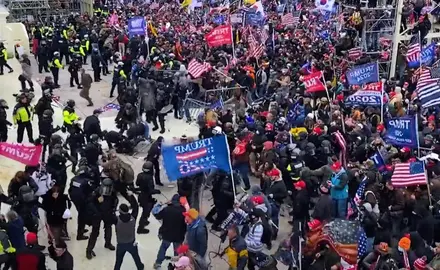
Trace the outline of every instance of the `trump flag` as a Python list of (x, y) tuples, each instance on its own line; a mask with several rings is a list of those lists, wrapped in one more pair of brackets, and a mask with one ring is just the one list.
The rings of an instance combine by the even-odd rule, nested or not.
[(162, 147), (163, 163), (170, 181), (174, 181), (180, 178), (192, 175), (215, 168), (228, 172), (231, 171), (228, 148), (226, 139), (224, 135), (220, 135), (184, 144), (174, 145), (163, 145)]
[(230, 25), (222, 25), (215, 28), (210, 32), (205, 35), (205, 39), (209, 47), (216, 47), (224, 45), (232, 44), (232, 30)]

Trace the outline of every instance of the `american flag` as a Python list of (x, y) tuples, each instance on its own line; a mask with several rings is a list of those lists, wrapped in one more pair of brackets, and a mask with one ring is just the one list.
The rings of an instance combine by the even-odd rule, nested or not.
[(295, 21), (294, 17), (292, 13), (288, 13), (284, 15), (281, 18), (281, 24), (286, 26), (291, 25), (292, 25), (296, 22)]
[(431, 77), (431, 73), (428, 68), (423, 70), (417, 83), (416, 89), (418, 97), (421, 103), (422, 108), (426, 108), (438, 105), (440, 104), (440, 92), (439, 79)]
[(340, 150), (339, 155), (339, 159), (342, 164), (345, 169), (346, 167), (346, 155), (347, 147), (346, 141), (344, 137), (340, 132), (339, 130), (334, 133), (334, 134), (336, 141), (339, 146)]
[(254, 46), (250, 48), (248, 55), (249, 58), (253, 57), (257, 59), (261, 57), (263, 54), (265, 50), (265, 46), (262, 44), (258, 46)]
[(260, 37), (260, 39), (261, 43), (265, 44), (269, 37), (268, 32), (266, 29), (262, 29), (260, 27), (257, 31), (257, 32)]
[(249, 30), (248, 41), (249, 47), (252, 48), (257, 47), (259, 43), (257, 41), (255, 37), (251, 31), (252, 30)]
[(115, 110), (120, 110), (120, 105), (112, 103), (109, 103), (101, 108), (103, 112), (104, 111)]
[(420, 62), (421, 56), (421, 49), (418, 40), (417, 40), (411, 44), (408, 48), (407, 55), (406, 53), (406, 58), (407, 62)]
[(365, 232), (362, 226), (359, 226), (358, 239), (358, 258), (360, 258), (367, 254), (367, 237)]
[(355, 47), (357, 48), (353, 48), (349, 50), (348, 51), (348, 56), (350, 59), (355, 61), (356, 60), (360, 59), (360, 58), (362, 55), (362, 48), (360, 47)]
[(203, 75), (203, 73), (207, 72), (208, 71), (212, 68), (210, 64), (205, 62), (203, 64), (198, 62), (196, 59), (194, 59), (190, 61), (188, 65), (188, 73), (196, 79)]
[(364, 177), (364, 178), (361, 182), (358, 188), (354, 198), (353, 200), (356, 206), (359, 206), (361, 201), (364, 199), (366, 185), (367, 183), (367, 177)]
[(400, 163), (396, 164), (394, 170), (393, 174), (391, 178), (392, 185), (396, 187), (403, 187), (417, 185), (422, 185), (427, 184), (427, 180), (426, 175), (424, 169), (424, 165), (423, 161), (414, 161), (416, 162)]

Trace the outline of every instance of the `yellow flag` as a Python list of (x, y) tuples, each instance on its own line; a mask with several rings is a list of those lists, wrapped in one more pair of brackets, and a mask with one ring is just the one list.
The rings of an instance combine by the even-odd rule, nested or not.
[(247, 5), (252, 5), (256, 3), (256, 0), (244, 0), (244, 3)]
[(181, 7), (184, 8), (188, 7), (190, 4), (191, 6), (192, 0), (183, 0), (182, 4), (181, 2)]
[(157, 37), (157, 31), (154, 26), (153, 26), (151, 22), (148, 23), (149, 27), (149, 28), (152, 34), (156, 37)]

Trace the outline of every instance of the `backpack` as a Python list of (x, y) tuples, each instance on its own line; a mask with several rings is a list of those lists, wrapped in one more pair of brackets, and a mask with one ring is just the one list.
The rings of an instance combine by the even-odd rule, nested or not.
[(128, 164), (124, 162), (121, 159), (120, 164), (122, 170), (121, 175), (121, 182), (122, 182), (126, 184), (132, 184), (134, 181), (134, 171), (132, 167)]
[[(262, 220), (261, 222), (257, 222), (257, 224), (261, 224), (263, 227), (263, 233), (261, 241), (262, 243), (267, 245), (270, 246), (271, 244), (272, 236), (274, 232), (273, 229), (272, 225), (269, 223), (269, 219), (266, 217), (262, 217), (261, 220)], [(257, 226), (253, 226), (253, 234), (256, 227)]]

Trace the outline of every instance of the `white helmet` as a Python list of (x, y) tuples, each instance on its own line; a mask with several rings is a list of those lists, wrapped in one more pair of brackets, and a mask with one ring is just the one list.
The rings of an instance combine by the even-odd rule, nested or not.
[(124, 64), (124, 63), (120, 61), (119, 63), (118, 61), (118, 66), (123, 66)]

